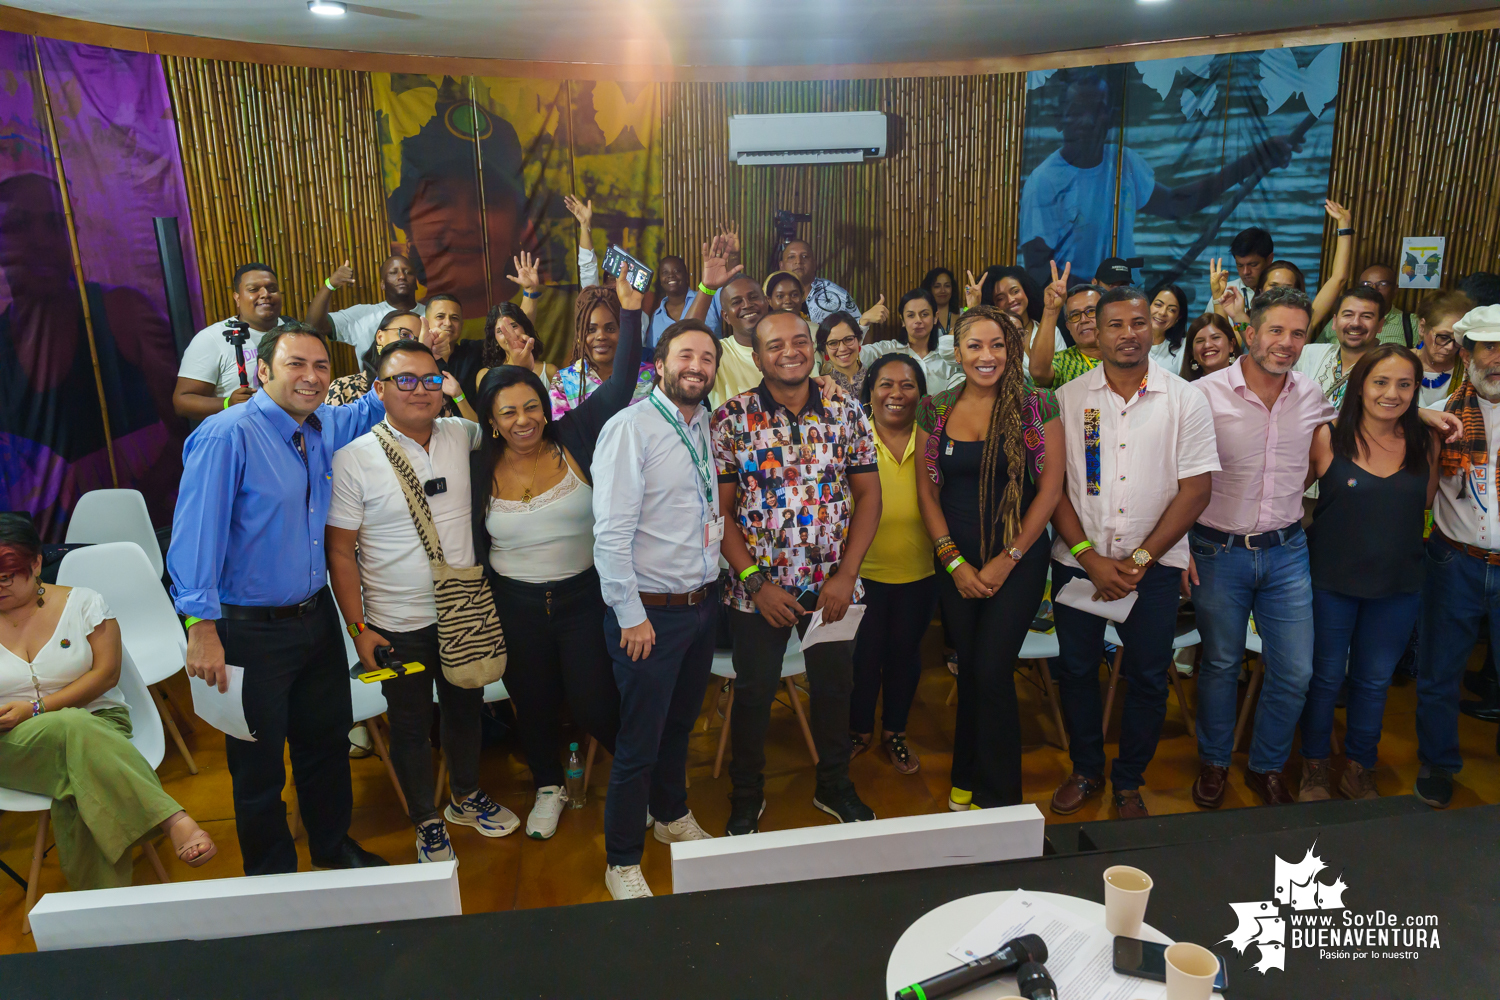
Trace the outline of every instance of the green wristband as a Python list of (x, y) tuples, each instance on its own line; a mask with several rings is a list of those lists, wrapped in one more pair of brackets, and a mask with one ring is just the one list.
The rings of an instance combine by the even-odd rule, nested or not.
[(184, 625), (186, 629), (189, 629), (198, 623), (206, 619), (190, 616), (186, 618)]
[(337, 290), (336, 286), (332, 284), (328, 278), (324, 278), (324, 284), (327, 289), (332, 292)]
[(223, 400), (223, 409), (228, 409), (231, 404), (231, 398), (227, 396)]
[(1086, 539), (1070, 548), (1070, 554), (1076, 557), (1082, 552), (1086, 550), (1094, 547), (1091, 541)]
[(458, 396), (452, 397), (455, 403), (459, 402), (463, 402), (466, 400), (466, 396), (461, 392)]
[(966, 560), (962, 556), (958, 556), (954, 560), (947, 564), (945, 568), (950, 575), (954, 573), (959, 566), (965, 564)]
[(698, 284), (697, 289), (700, 293), (711, 296), (715, 295), (715, 290), (708, 287), (701, 281)]
[(760, 567), (757, 565), (751, 565), (738, 574), (738, 578), (741, 582), (747, 579), (756, 572), (760, 572)]

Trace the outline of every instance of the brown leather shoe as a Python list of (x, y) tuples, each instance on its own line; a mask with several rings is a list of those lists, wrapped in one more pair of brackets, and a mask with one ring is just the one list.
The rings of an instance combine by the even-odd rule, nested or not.
[(1075, 772), (1055, 791), (1049, 808), (1057, 815), (1069, 815), (1078, 811), (1088, 799), (1100, 793), (1104, 786), (1104, 778), (1091, 778)]
[(1218, 809), (1222, 804), (1228, 779), (1228, 768), (1205, 763), (1200, 766), (1200, 772), (1192, 787), (1192, 798), (1198, 806), (1208, 809)]
[(1349, 760), (1338, 784), (1339, 793), (1348, 799), (1378, 799), (1380, 795), (1376, 787), (1372, 773), (1357, 762)]
[(1248, 770), (1246, 777), (1246, 787), (1261, 797), (1267, 805), (1291, 804), (1295, 801), (1284, 781), (1283, 775), (1278, 771), (1261, 773)]
[(1138, 790), (1133, 789), (1124, 791), (1116, 791), (1113, 797), (1119, 819), (1127, 819), (1144, 818), (1150, 815)]
[(1302, 774), (1297, 798), (1298, 802), (1325, 801), (1331, 799), (1331, 773), (1328, 759), (1305, 759), (1302, 763)]

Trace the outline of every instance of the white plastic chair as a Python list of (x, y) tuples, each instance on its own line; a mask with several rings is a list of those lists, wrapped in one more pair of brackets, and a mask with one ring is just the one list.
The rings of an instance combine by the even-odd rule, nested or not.
[(133, 542), (140, 546), (153, 569), (155, 580), (160, 581), (164, 573), (164, 566), (158, 542), (142, 493), (131, 489), (101, 489), (84, 493), (75, 505), (68, 526), (65, 541), (70, 544), (85, 543)]
[[(119, 622), (124, 647), (129, 650), (160, 716), (192, 775), (198, 770), (169, 707), (162, 683), (185, 667), (186, 637), (170, 599), (150, 563), (148, 554), (132, 541), (100, 543), (68, 552), (58, 569), (59, 585), (87, 587), (99, 593)], [(192, 731), (188, 712), (180, 711), (185, 727)], [(132, 494), (134, 491), (95, 491)]]
[[(130, 710), (132, 730), (130, 741), (153, 770), (160, 764), (165, 752), (165, 741), (161, 719), (149, 690), (134, 664), (129, 650), (123, 647), (119, 682), (110, 693), (118, 695)], [(52, 800), (45, 796), (0, 787), (0, 812), (35, 812), (39, 814), (23, 910), (22, 935), (30, 934), (29, 912), (37, 900), (41, 867), (45, 852)], [(142, 848), (159, 880), (164, 883), (170, 881), (153, 844), (144, 844)]]
[[(1117, 651), (1112, 664), (1103, 715), (1103, 729), (1106, 736), (1111, 716), (1113, 702), (1120, 676), (1123, 653), (1123, 644), (1113, 622), (1105, 628), (1105, 641), (1116, 646)], [(1178, 700), (1190, 736), (1196, 737), (1195, 722), (1182, 686), (1174, 658), (1168, 662), (1168, 675)], [(1193, 629), (1174, 636), (1172, 651), (1189, 648), (1200, 644), (1201, 638), (1197, 630)]]
[[(792, 629), (783, 659), (781, 678), (786, 687), (791, 706), (796, 716), (813, 763), (817, 764), (819, 759), (806, 714), (792, 678), (806, 673), (806, 666), (797, 631)], [(714, 778), (719, 778), (728, 741), (734, 698), (734, 687), (731, 682), (713, 773)], [(715, 650), (711, 669), (712, 675), (731, 681), (736, 676), (732, 664), (732, 651)]]

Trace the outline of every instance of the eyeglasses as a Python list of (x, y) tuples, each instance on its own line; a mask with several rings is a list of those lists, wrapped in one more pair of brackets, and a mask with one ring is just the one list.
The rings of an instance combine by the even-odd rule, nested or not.
[(425, 388), (434, 391), (441, 391), (444, 382), (442, 374), (432, 374), (419, 376), (410, 374), (398, 374), (381, 378), (380, 381), (394, 382), (397, 388), (403, 392), (413, 392), (420, 384)]
[(1451, 347), (1455, 342), (1455, 336), (1440, 333), (1433, 336), (1434, 345), (1443, 348)]
[(398, 339), (405, 340), (415, 340), (419, 337), (406, 328), (402, 327), (381, 327), (378, 332), (386, 332), (394, 330), (398, 333)]
[(826, 341), (826, 348), (831, 351), (837, 348), (845, 348), (859, 345), (859, 339), (851, 334), (844, 337), (836, 339), (830, 339)]
[(1092, 319), (1096, 317), (1096, 307), (1089, 307), (1083, 310), (1069, 312), (1066, 317), (1070, 323), (1076, 323), (1084, 319)]
[(1393, 280), (1388, 280), (1372, 281), (1368, 280), (1361, 283), (1364, 287), (1379, 288), (1389, 288), (1394, 287), (1395, 283)]

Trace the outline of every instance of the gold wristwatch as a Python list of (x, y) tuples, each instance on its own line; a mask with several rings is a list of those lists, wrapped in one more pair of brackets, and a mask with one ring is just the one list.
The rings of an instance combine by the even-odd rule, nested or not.
[(1131, 557), (1133, 562), (1139, 567), (1143, 569), (1147, 567), (1153, 560), (1153, 556), (1149, 551), (1142, 547), (1137, 549), (1133, 552)]

